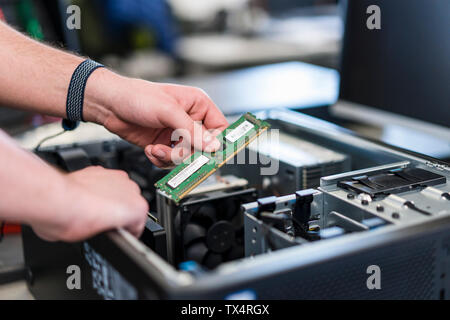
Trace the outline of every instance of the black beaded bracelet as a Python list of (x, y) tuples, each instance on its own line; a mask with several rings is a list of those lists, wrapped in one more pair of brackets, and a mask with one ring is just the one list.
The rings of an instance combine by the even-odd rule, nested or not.
[(80, 121), (84, 121), (83, 116), (83, 109), (85, 90), (88, 79), (90, 76), (96, 69), (104, 67), (103, 65), (96, 62), (92, 60), (88, 59), (81, 63), (75, 70), (72, 76), (68, 92), (66, 106), (67, 119), (74, 122)]

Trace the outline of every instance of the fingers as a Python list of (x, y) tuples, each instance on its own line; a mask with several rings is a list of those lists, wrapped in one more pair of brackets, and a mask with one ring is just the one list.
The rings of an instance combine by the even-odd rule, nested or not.
[(191, 147), (184, 144), (180, 144), (172, 148), (166, 145), (151, 145), (146, 147), (145, 152), (148, 158), (157, 166), (163, 168), (173, 167), (174, 164), (178, 165), (192, 153)]
[(203, 101), (206, 105), (206, 112), (202, 120), (203, 120), (204, 126), (209, 130), (213, 130), (215, 129), (219, 131), (219, 133), (225, 130), (229, 126), (228, 122), (223, 114), (220, 110), (210, 98), (204, 92), (200, 90), (203, 94)]
[(150, 142), (145, 146), (152, 145), (158, 145), (160, 144), (169, 146), (173, 144), (172, 140), (172, 136), (173, 130), (170, 128), (164, 128), (166, 129), (162, 129), (160, 132), (152, 142)]
[(148, 156), (149, 160), (157, 167), (163, 169), (173, 169), (174, 167), (174, 165), (170, 163), (164, 162), (153, 157), (152, 156)]
[[(153, 164), (161, 168), (171, 168), (175, 165), (179, 164), (189, 156), (194, 152), (190, 144), (194, 145), (194, 150), (196, 142), (193, 143), (189, 142), (191, 133), (189, 131), (176, 133), (177, 131), (169, 132), (169, 130), (165, 130), (155, 139), (154, 143), (145, 148), (145, 152), (147, 156)], [(194, 136), (200, 136), (199, 132), (201, 131), (204, 135), (203, 144), (209, 144), (202, 149), (206, 152), (213, 152), (218, 150), (221, 148), (221, 144), (216, 137), (223, 131), (220, 129), (207, 129), (204, 125), (200, 128), (194, 128)], [(175, 142), (175, 147), (169, 147), (169, 145), (173, 146), (173, 142)]]
[(146, 220), (143, 220), (139, 223), (134, 223), (130, 225), (125, 227), (125, 229), (131, 233), (131, 234), (137, 238), (140, 238), (143, 233), (145, 228), (145, 224)]
[(60, 228), (61, 234), (55, 238), (70, 242), (87, 238), (97, 233), (118, 228), (125, 228), (138, 238), (141, 235), (144, 229), (149, 209), (148, 202), (141, 196), (141, 190), (137, 184), (129, 178), (129, 176), (125, 171), (106, 169), (99, 167), (90, 167), (71, 174), (72, 181), (75, 193), (84, 195), (79, 202), (81, 207), (86, 210), (75, 210), (82, 213), (77, 215), (77, 222), (72, 222), (63, 228)]
[[(114, 204), (114, 208), (108, 212), (108, 216), (111, 216), (110, 224), (109, 228), (102, 227), (106, 230), (118, 228), (124, 228), (137, 238), (141, 236), (144, 230), (148, 215), (149, 210), (149, 206), (146, 200), (141, 195), (139, 189), (138, 191), (130, 192), (126, 195), (126, 199), (122, 199)], [(130, 187), (129, 189), (134, 189)]]
[(205, 129), (210, 130), (216, 130), (219, 132), (213, 136), (215, 136), (225, 130), (229, 126), (228, 122), (223, 114), (220, 110), (204, 91), (200, 89), (196, 88), (189, 88), (194, 96), (193, 100), (194, 102), (193, 104), (185, 106), (186, 111), (193, 120), (202, 122)]
[(124, 228), (134, 235), (135, 237), (139, 238), (142, 234), (145, 228), (145, 225), (147, 221), (149, 209), (149, 207), (146, 201), (142, 198), (141, 197), (141, 201), (137, 203), (136, 210), (135, 208), (136, 211), (132, 213), (135, 217), (130, 223), (124, 226)]
[(158, 145), (156, 149), (155, 146), (151, 145), (145, 148), (145, 151), (146, 155), (153, 164), (158, 167), (163, 168), (167, 168), (172, 166), (171, 164), (170, 155), (172, 151), (173, 150), (169, 147), (164, 145)]
[(176, 139), (181, 138), (184, 140), (189, 142), (195, 149), (202, 150), (206, 152), (213, 152), (220, 148), (220, 142), (216, 138), (208, 132), (203, 129), (204, 127), (200, 121), (196, 121), (185, 111), (181, 108), (176, 108), (173, 113), (169, 115), (165, 115), (165, 124), (174, 130), (172, 137)]
[[(144, 146), (146, 154), (153, 164), (159, 167), (172, 167), (174, 163), (177, 164), (189, 156), (191, 151), (189, 147), (207, 152), (214, 152), (220, 149), (221, 144), (216, 137), (228, 127), (228, 122), (220, 110), (206, 94), (200, 89), (189, 87), (162, 84), (159, 87), (174, 99), (162, 104), (164, 107), (158, 108), (158, 112), (156, 112), (160, 127), (159, 132), (152, 132), (153, 138)], [(173, 141), (179, 141), (183, 141), (184, 148), (179, 150), (173, 147)], [(125, 137), (130, 141), (136, 140), (141, 141), (145, 140), (141, 135), (137, 138), (129, 134)]]

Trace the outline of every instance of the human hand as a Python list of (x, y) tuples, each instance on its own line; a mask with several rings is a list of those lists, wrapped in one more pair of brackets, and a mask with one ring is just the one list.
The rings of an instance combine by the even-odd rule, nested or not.
[(124, 228), (137, 237), (142, 234), (149, 210), (147, 201), (141, 196), (139, 187), (131, 180), (125, 172), (116, 170), (109, 170), (99, 167), (89, 167), (89, 168), (65, 175), (59, 197), (61, 199), (60, 206), (55, 207), (55, 212), (44, 221), (35, 222), (31, 224), (35, 232), (42, 238), (49, 241), (57, 241), (74, 242), (84, 240), (104, 231), (112, 230), (118, 228)]
[[(108, 85), (108, 93), (104, 93), (104, 98), (96, 97), (102, 101), (85, 109), (85, 119), (99, 123), (126, 140), (144, 148), (147, 156), (157, 167), (169, 167), (187, 157), (192, 151), (191, 147), (209, 152), (218, 150), (221, 144), (215, 137), (228, 127), (228, 123), (219, 109), (203, 91), (197, 88), (175, 85), (154, 83), (146, 81), (126, 78), (118, 76), (107, 70), (99, 70), (91, 77), (96, 77), (87, 93), (93, 99), (96, 87), (101, 86), (103, 93)], [(178, 139), (181, 134), (181, 139), (174, 142), (172, 138)]]

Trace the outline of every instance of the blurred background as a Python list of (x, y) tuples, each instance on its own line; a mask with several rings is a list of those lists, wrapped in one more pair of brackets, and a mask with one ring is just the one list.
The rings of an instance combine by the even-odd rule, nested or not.
[[(122, 74), (152, 81), (170, 82), (200, 87), (205, 90), (227, 116), (276, 108), (290, 108), (337, 124), (352, 130), (365, 137), (445, 160), (450, 158), (450, 56), (450, 0), (397, 0), (119, 0), (0, 0), (0, 18), (32, 37), (95, 59)], [(0, 127), (16, 136), (30, 129), (60, 120), (8, 109), (3, 106), (0, 110)], [(382, 26), (381, 30), (370, 30), (366, 25), (368, 7), (375, 4), (381, 8)], [(81, 13), (81, 29), (69, 30), (65, 24), (71, 14), (66, 11), (70, 5), (79, 6)], [(34, 132), (31, 147), (41, 139), (58, 131), (59, 127), (53, 130)]]
[[(270, 69), (250, 69), (255, 72), (234, 73), (232, 78), (227, 77), (233, 70), (288, 61), (301, 61), (333, 69), (338, 67), (340, 45), (343, 32), (343, 26), (336, 0), (104, 0), (0, 0), (0, 18), (36, 39), (51, 43), (55, 46), (69, 49), (97, 60), (125, 75), (156, 81), (169, 81), (201, 86), (215, 99), (226, 114), (231, 114), (260, 105), (265, 108), (290, 104), (293, 99), (311, 99), (311, 93), (306, 97), (297, 97), (298, 93), (280, 94), (275, 86), (269, 96), (254, 100), (258, 97), (248, 88), (242, 93), (243, 82), (263, 79)], [(312, 104), (332, 102), (337, 96), (336, 74), (325, 68), (322, 73), (305, 66), (301, 77), (286, 66), (284, 76), (291, 77), (297, 87), (303, 82), (310, 87), (308, 91), (317, 93), (312, 95)], [(9, 110), (4, 107), (0, 108), (0, 126), (13, 135), (56, 119)], [(66, 28), (67, 8), (71, 3), (81, 7), (81, 29), (71, 31)], [(221, 83), (213, 86), (207, 75), (220, 74)], [(309, 81), (312, 72), (320, 86), (310, 86)], [(280, 90), (298, 91), (292, 86)], [(270, 85), (277, 82), (271, 74)], [(274, 101), (274, 95), (282, 98)]]

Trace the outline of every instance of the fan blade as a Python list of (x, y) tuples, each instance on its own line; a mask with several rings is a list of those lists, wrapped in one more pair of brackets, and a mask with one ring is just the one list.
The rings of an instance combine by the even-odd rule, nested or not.
[(183, 240), (183, 245), (187, 245), (194, 241), (205, 237), (206, 235), (206, 230), (201, 226), (197, 224), (191, 223), (186, 226), (186, 227), (184, 231)]
[(234, 228), (232, 224), (226, 221), (219, 221), (212, 226), (207, 232), (206, 241), (208, 248), (212, 250), (213, 252), (221, 254), (227, 251), (232, 247), (235, 242), (235, 232)]
[(192, 260), (202, 264), (204, 259), (208, 252), (208, 248), (206, 246), (203, 242), (199, 242), (191, 245), (186, 248), (186, 255), (185, 260)]
[(220, 202), (217, 207), (221, 210), (221, 216), (222, 216), (224, 220), (226, 220), (230, 221), (236, 214), (239, 210), (239, 206), (237, 200), (232, 198), (229, 198)]
[(205, 258), (204, 260), (204, 264), (207, 268), (212, 269), (216, 267), (222, 263), (223, 262), (222, 255), (210, 252), (209, 252)]
[(244, 252), (244, 247), (240, 245), (235, 245), (230, 251), (226, 253), (225, 257), (226, 261), (230, 261), (239, 259), (244, 257), (245, 253)]
[(193, 215), (191, 219), (191, 221), (193, 221), (207, 228), (217, 221), (217, 213), (215, 208), (212, 204), (208, 203), (209, 204), (202, 205)]

